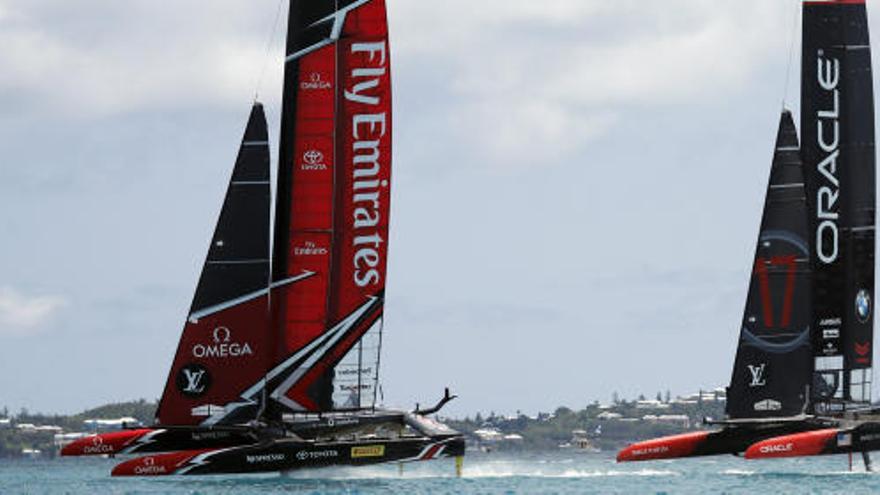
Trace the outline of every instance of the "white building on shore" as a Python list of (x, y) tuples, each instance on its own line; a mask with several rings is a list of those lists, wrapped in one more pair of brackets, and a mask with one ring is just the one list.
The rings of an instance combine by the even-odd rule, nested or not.
[(96, 432), (121, 430), (126, 428), (137, 427), (141, 427), (142, 423), (135, 418), (131, 417), (124, 417), (117, 419), (88, 419), (83, 422), (84, 428), (90, 431)]

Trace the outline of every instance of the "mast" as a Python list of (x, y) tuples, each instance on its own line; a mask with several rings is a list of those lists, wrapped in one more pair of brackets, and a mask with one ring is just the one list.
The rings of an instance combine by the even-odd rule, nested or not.
[(870, 404), (873, 342), (875, 218), (875, 165), (874, 110), (870, 45), (865, 0), (839, 0), (835, 1), (808, 1), (804, 3), (801, 123), (808, 200), (810, 204), (811, 246), (814, 281), (814, 374), (812, 393), (816, 412), (835, 412), (849, 407)]
[(273, 326), (277, 340), (276, 365), (266, 377), (272, 404), (268, 415), (276, 417), (286, 412), (321, 412), (373, 408), (377, 383), (387, 258), (391, 165), (391, 101), (390, 56), (384, 0), (291, 0), (287, 43), (273, 262), (274, 282), (306, 275), (303, 281), (272, 293)]
[(810, 328), (811, 322), (811, 282), (806, 201), (803, 169), (796, 130), (790, 113), (785, 111), (781, 115), (759, 236), (733, 373), (728, 391), (727, 414), (732, 419), (779, 417), (795, 416), (805, 411), (808, 398), (808, 387), (811, 374)]

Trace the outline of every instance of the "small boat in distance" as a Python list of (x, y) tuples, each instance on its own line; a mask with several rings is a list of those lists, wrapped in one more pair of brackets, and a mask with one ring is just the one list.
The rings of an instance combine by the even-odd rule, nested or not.
[(734, 453), (751, 458), (861, 452), (880, 448), (880, 417), (871, 402), (874, 308), (876, 177), (873, 89), (868, 21), (864, 0), (809, 1), (803, 3), (803, 40), (800, 143), (790, 113), (782, 115), (736, 358), (728, 391), (727, 420), (707, 423), (722, 427), (718, 430), (695, 432), (636, 443), (618, 453), (618, 461), (622, 462)]
[[(602, 451), (594, 445), (593, 438), (586, 430), (580, 429), (572, 430), (572, 437), (569, 441), (559, 445), (559, 449), (571, 449), (577, 452), (586, 453), (598, 453)], [(599, 426), (594, 434), (596, 436), (601, 436), (601, 426)]]
[(223, 206), (157, 413), (155, 426), (89, 436), (63, 447), (62, 456), (148, 454), (116, 465), (115, 476), (196, 475), (287, 471), (304, 468), (416, 461), (453, 457), (459, 472), (466, 442), (461, 434), (430, 418), (455, 397), (448, 392), (434, 408), (409, 411), (387, 410), (377, 406), (389, 234), (392, 129), (390, 59), (385, 0), (290, 0), (274, 232), (270, 232), (270, 146), (264, 109), (258, 102), (253, 106)]

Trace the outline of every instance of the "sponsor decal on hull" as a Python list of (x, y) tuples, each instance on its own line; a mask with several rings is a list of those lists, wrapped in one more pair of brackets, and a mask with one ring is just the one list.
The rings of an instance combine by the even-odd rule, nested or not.
[(783, 444), (777, 444), (761, 446), (759, 450), (762, 454), (783, 453), (791, 452), (793, 450), (794, 444), (790, 442)]
[(282, 453), (273, 453), (271, 454), (249, 455), (245, 457), (246, 462), (250, 464), (256, 464), (269, 463), (282, 462), (287, 459), (286, 455)]
[(100, 436), (95, 436), (92, 440), (91, 445), (83, 447), (82, 451), (84, 455), (99, 455), (112, 453), (116, 450), (113, 446), (105, 444), (103, 438)]
[(840, 431), (836, 429), (826, 429), (788, 435), (772, 438), (752, 444), (746, 451), (744, 456), (748, 459), (765, 458), (776, 458), (820, 455), (830, 443), (834, 441)]
[(636, 443), (625, 448), (618, 453), (617, 462), (642, 461), (692, 456), (699, 446), (704, 444), (709, 436), (709, 432), (702, 431), (671, 436)]
[(336, 450), (325, 450), (321, 451), (301, 451), (296, 454), (296, 458), (300, 461), (312, 460), (333, 459), (339, 457), (339, 452)]
[(385, 454), (385, 445), (376, 445), (372, 446), (362, 446), (352, 447), (351, 456), (353, 459), (358, 458), (370, 458), (383, 457)]
[(147, 457), (143, 459), (142, 464), (134, 468), (134, 475), (159, 475), (168, 473), (167, 467), (163, 465), (157, 465), (154, 457)]
[(668, 446), (662, 445), (664, 446), (650, 447), (639, 449), (633, 449), (631, 454), (635, 457), (650, 455), (654, 455), (667, 453), (670, 450)]

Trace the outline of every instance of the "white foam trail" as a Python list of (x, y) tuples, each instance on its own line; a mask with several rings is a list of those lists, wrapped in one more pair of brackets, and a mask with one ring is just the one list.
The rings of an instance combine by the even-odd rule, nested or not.
[[(630, 471), (594, 469), (565, 469), (558, 471), (550, 469), (535, 469), (524, 466), (484, 465), (465, 466), (463, 478), (468, 479), (515, 478), (575, 479), (586, 478), (619, 477), (666, 477), (681, 476), (681, 473), (667, 470), (645, 469)], [(320, 479), (335, 480), (382, 479), (430, 479), (455, 478), (454, 472), (451, 468), (448, 473), (439, 473), (436, 469), (426, 470), (407, 467), (401, 477), (396, 467), (388, 468), (364, 468), (350, 469), (342, 468), (329, 471), (299, 471), (286, 475), (291, 479), (307, 479), (311, 480)]]
[(726, 475), (741, 476), (750, 476), (755, 474), (756, 472), (752, 470), (729, 469), (722, 471), (721, 475), (722, 474)]

